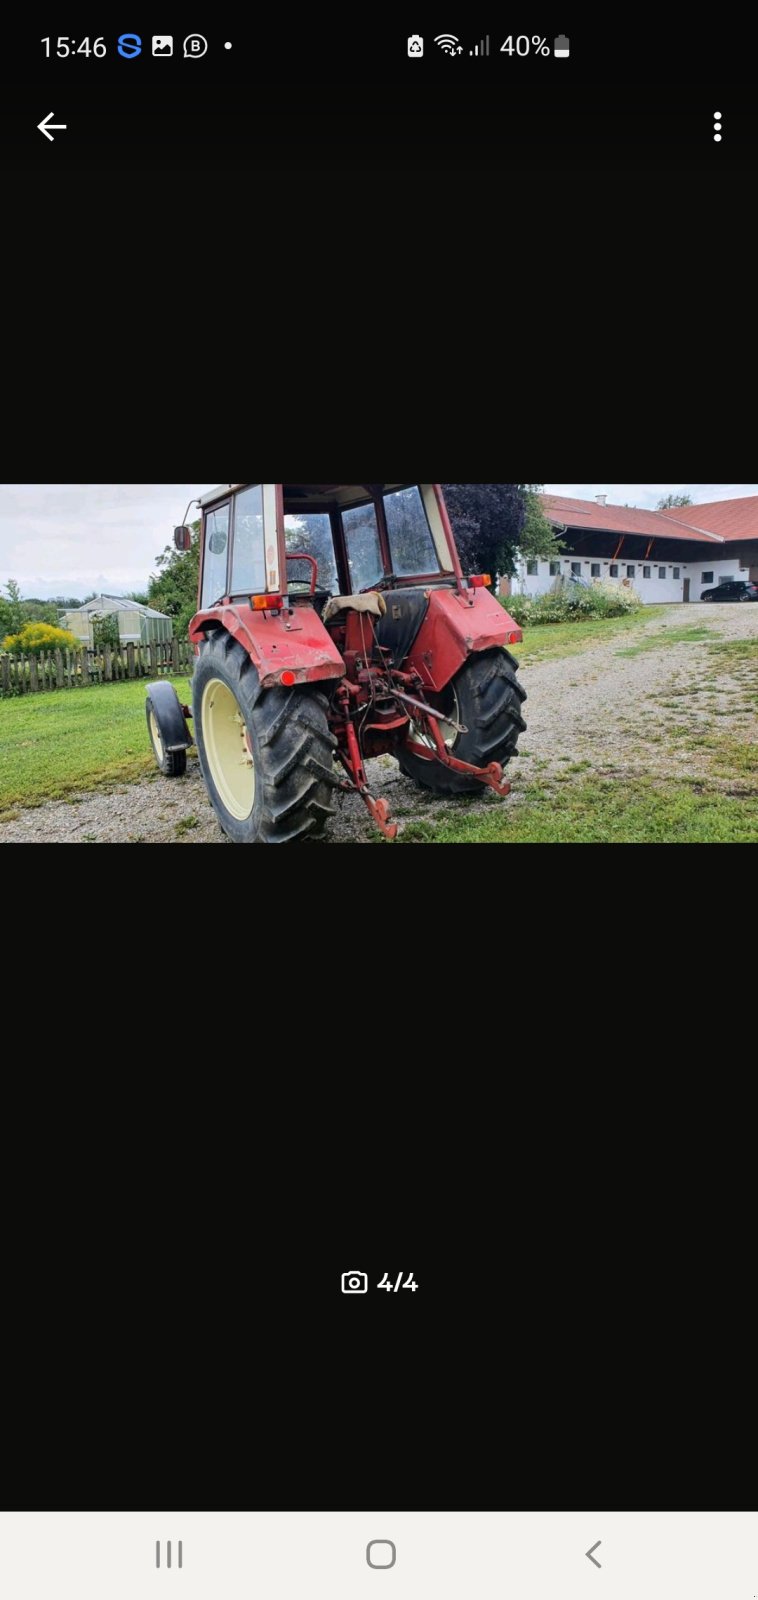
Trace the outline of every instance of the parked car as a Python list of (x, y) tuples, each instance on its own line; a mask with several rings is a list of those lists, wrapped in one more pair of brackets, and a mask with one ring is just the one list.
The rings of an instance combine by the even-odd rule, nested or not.
[(731, 580), (720, 584), (715, 588), (704, 591), (700, 599), (705, 602), (743, 602), (758, 601), (758, 585), (750, 581)]

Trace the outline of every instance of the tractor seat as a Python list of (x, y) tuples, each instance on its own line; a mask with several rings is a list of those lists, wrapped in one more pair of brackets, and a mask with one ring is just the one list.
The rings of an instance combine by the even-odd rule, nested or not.
[(343, 612), (352, 610), (360, 613), (372, 615), (380, 619), (386, 616), (387, 606), (383, 596), (377, 592), (333, 597), (329, 602), (324, 611), (322, 620), (326, 625), (340, 618)]
[(388, 654), (395, 668), (401, 669), (411, 652), (428, 613), (430, 602), (429, 588), (417, 588), (395, 590), (389, 595), (385, 614), (375, 628), (376, 640), (381, 650)]

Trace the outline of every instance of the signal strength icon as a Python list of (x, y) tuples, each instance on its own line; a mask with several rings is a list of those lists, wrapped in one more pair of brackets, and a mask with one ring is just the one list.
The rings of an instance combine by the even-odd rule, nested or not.
[(462, 48), (457, 37), (450, 35), (440, 35), (435, 38), (435, 43), (446, 53), (453, 55), (462, 53)]
[(469, 51), (470, 56), (489, 56), (490, 52), (490, 36), (486, 36), (479, 44)]

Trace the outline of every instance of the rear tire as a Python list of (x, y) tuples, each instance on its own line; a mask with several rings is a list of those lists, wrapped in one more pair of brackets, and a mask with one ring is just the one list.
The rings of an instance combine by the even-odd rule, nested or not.
[[(477, 655), (470, 658), (441, 698), (441, 717), (458, 712), (457, 720), (468, 730), (451, 741), (449, 748), (456, 758), (483, 769), (495, 761), (505, 767), (516, 753), (520, 735), (527, 729), (521, 712), (527, 694), (516, 677), (518, 663), (504, 649), (494, 654)], [(397, 756), (401, 770), (420, 787), (441, 794), (481, 793), (483, 786), (479, 780), (452, 771), (436, 760), (427, 761), (403, 748)]]
[(314, 689), (261, 689), (258, 674), (246, 651), (228, 634), (218, 630), (202, 650), (193, 675), (193, 716), (197, 749), (210, 801), (224, 834), (236, 843), (291, 843), (320, 837), (334, 812), (333, 795), (340, 782), (332, 761), (336, 743), (329, 730), (326, 698)]
[(160, 771), (163, 775), (171, 778), (185, 776), (187, 763), (186, 748), (168, 752), (164, 746), (159, 724), (150, 697), (146, 702), (146, 715), (148, 731), (155, 758)]

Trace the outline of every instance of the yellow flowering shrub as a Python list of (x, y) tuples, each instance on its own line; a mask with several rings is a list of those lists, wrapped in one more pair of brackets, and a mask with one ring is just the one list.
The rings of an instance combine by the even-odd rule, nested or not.
[(12, 654), (32, 654), (37, 655), (60, 648), (62, 651), (82, 649), (81, 641), (70, 631), (43, 622), (33, 621), (25, 624), (18, 633), (6, 636), (2, 642), (2, 649)]

